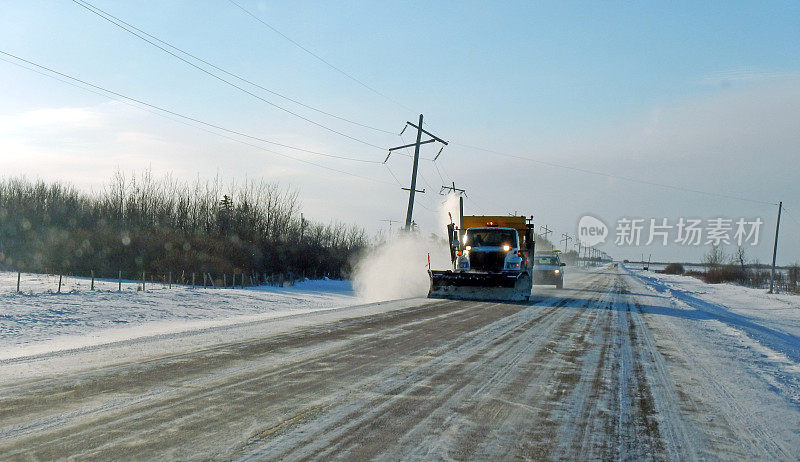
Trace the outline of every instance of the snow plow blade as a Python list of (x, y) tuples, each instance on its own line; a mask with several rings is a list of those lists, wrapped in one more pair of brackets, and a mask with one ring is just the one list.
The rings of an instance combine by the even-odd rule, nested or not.
[(503, 301), (529, 301), (532, 287), (530, 276), (525, 272), (517, 274), (481, 273), (464, 272), (458, 273), (451, 271), (429, 271), (431, 283), (428, 298), (436, 298), (470, 300)]

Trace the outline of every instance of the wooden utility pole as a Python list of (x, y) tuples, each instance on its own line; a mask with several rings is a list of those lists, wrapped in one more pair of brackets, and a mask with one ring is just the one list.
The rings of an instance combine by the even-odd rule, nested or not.
[[(427, 131), (423, 129), (423, 115), (420, 113), (418, 126), (408, 121), (406, 125), (417, 129), (416, 143), (390, 148), (384, 163), (388, 160), (392, 152), (399, 149), (404, 149), (413, 146), (415, 148), (410, 188), (401, 188), (409, 191), (409, 198), (405, 226), (406, 231), (410, 231), (412, 227), (412, 223), (414, 200), (416, 192), (425, 193), (425, 190), (417, 190), (416, 186), (420, 149), (420, 145), (439, 141), (444, 145), (448, 144), (447, 142)], [(423, 141), (421, 139), (423, 133), (431, 137), (431, 139)], [(402, 128), (404, 132), (406, 127)]]
[(769, 294), (773, 293), (774, 288), (774, 284), (776, 263), (776, 258), (778, 241), (780, 222), (782, 207), (782, 201), (780, 201), (778, 211), (776, 229), (774, 242), (771, 273), (770, 285)]

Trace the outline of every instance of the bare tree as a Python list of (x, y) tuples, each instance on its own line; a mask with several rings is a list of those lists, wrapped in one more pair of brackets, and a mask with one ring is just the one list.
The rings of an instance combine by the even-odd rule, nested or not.
[(720, 266), (726, 262), (728, 258), (724, 251), (721, 247), (717, 245), (713, 245), (707, 254), (704, 256), (703, 261), (706, 266), (710, 269), (714, 269)]
[(742, 272), (745, 272), (745, 264), (747, 259), (745, 247), (740, 246), (737, 248), (734, 258), (739, 262)]

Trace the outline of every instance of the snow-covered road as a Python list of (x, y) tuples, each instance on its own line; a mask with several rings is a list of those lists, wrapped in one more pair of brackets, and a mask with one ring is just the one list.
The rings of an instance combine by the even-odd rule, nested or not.
[(413, 299), (303, 313), (159, 335), (0, 360), (0, 458), (184, 459), (415, 459), (569, 459), (694, 460), (698, 459), (797, 460), (800, 456), (800, 367), (791, 350), (799, 344), (794, 327), (779, 329), (777, 320), (718, 299), (711, 303), (695, 290), (688, 300), (677, 291), (692, 292), (685, 282), (610, 266), (590, 271), (569, 270), (565, 290), (536, 286), (530, 305)]

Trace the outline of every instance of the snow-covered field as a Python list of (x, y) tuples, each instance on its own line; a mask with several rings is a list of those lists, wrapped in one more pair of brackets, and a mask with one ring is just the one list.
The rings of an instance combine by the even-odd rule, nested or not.
[[(660, 315), (661, 323), (651, 326), (656, 332), (668, 324), (675, 324), (683, 327), (671, 330), (684, 338), (661, 338), (663, 344), (675, 343), (675, 355), (694, 356), (693, 360), (706, 363), (706, 368), (716, 368), (720, 383), (735, 383), (744, 380), (743, 371), (747, 371), (792, 404), (796, 408), (800, 408), (800, 296), (788, 294), (768, 294), (765, 290), (744, 287), (733, 284), (707, 284), (693, 277), (661, 274), (628, 268), (629, 272), (640, 280), (653, 300), (660, 299), (658, 304), (644, 307), (644, 312)], [(702, 343), (715, 348), (713, 353), (693, 351), (692, 345)], [(739, 364), (735, 367), (720, 367), (727, 361)], [(727, 376), (735, 370), (739, 374)], [(665, 301), (670, 306), (662, 306)]]
[(655, 292), (670, 294), (672, 298), (697, 308), (697, 300), (706, 310), (723, 309), (727, 314), (750, 319), (766, 325), (772, 325), (800, 338), (800, 296), (789, 294), (768, 294), (766, 290), (745, 287), (731, 283), (707, 284), (697, 278), (689, 276), (661, 274), (629, 268), (633, 273), (646, 281)]
[(291, 313), (295, 314), (355, 304), (356, 299), (350, 281), (322, 280), (301, 282), (291, 287), (260, 286), (242, 289), (206, 289), (175, 285), (170, 288), (161, 283), (147, 284), (146, 291), (137, 290), (138, 282), (124, 281), (120, 292), (116, 280), (95, 280), (95, 291), (90, 290), (91, 281), (85, 278), (63, 277), (61, 293), (57, 293), (59, 276), (22, 273), (20, 294), (16, 293), (17, 273), (0, 272), (0, 359), (4, 359), (129, 339), (264, 319)]

